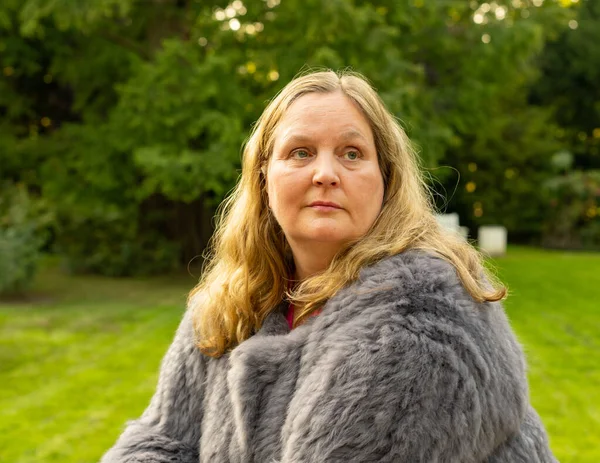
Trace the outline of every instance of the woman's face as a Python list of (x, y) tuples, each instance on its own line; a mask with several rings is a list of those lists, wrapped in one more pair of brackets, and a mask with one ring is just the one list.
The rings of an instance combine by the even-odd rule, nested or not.
[(290, 106), (276, 129), (273, 153), (268, 163), (267, 176), (267, 187), (269, 204), (293, 251), (313, 245), (327, 243), (338, 250), (347, 242), (365, 235), (378, 216), (382, 206), (384, 187), (372, 131), (367, 120), (351, 100), (341, 92), (327, 93), (309, 93), (299, 98)]

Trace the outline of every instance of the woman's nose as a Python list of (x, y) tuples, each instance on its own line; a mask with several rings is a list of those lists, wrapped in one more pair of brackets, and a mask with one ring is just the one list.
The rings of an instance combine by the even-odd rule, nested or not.
[(314, 168), (313, 177), (313, 184), (317, 186), (338, 186), (340, 179), (337, 170), (339, 167), (335, 158), (335, 154), (331, 153), (318, 153), (317, 158), (313, 164)]

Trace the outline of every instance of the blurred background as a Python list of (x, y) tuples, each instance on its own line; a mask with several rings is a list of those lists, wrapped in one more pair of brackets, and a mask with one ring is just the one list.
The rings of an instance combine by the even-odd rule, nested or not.
[(506, 311), (527, 353), (532, 400), (548, 429), (553, 450), (562, 462), (600, 462), (600, 73), (600, 0), (370, 0), (233, 0), (2, 0), (0, 7), (0, 462), (95, 462), (121, 432), (125, 421), (139, 416), (153, 392), (160, 361), (183, 311), (186, 293), (198, 279), (202, 253), (212, 233), (215, 209), (239, 177), (241, 145), (269, 99), (299, 72), (312, 68), (353, 69), (367, 76), (418, 147), (440, 212), (456, 213), (475, 239), (480, 226), (501, 225), (508, 231), (508, 253), (489, 262), (511, 289)]

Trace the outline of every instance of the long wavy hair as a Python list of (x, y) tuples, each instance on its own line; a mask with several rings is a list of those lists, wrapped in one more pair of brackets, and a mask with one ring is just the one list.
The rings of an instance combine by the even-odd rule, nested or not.
[[(296, 308), (295, 325), (299, 324), (341, 289), (356, 279), (361, 268), (409, 249), (419, 249), (433, 252), (453, 265), (463, 285), (473, 298), (480, 302), (501, 300), (507, 291), (485, 270), (480, 253), (463, 239), (442, 229), (435, 218), (435, 211), (416, 153), (402, 128), (364, 77), (354, 72), (320, 71), (300, 76), (290, 82), (268, 105), (254, 127), (243, 151), (241, 178), (232, 193), (221, 205), (214, 234), (208, 249), (203, 274), (199, 283), (190, 293), (188, 302), (192, 311), (198, 347), (205, 355), (219, 357), (248, 338), (260, 328), (266, 316), (286, 297)], [(357, 241), (348, 244), (338, 252), (326, 270), (306, 279), (294, 288), (289, 288), (294, 269), (289, 246), (282, 231), (268, 207), (266, 187), (266, 168), (273, 151), (275, 131), (285, 112), (295, 100), (308, 93), (328, 93), (342, 91), (362, 111), (372, 129), (380, 167), (384, 182), (384, 201), (380, 214), (367, 233)]]

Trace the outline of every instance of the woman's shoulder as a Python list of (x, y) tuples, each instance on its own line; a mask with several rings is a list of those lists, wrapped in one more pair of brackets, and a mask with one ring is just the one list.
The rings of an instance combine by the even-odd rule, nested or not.
[(384, 258), (372, 265), (364, 268), (360, 273), (359, 282), (371, 285), (378, 283), (394, 292), (431, 294), (440, 293), (461, 298), (465, 297), (465, 292), (454, 266), (446, 260), (432, 252), (421, 250), (409, 250), (402, 253)]
[(339, 310), (338, 317), (348, 323), (345, 328), (356, 332), (357, 336), (363, 335), (371, 339), (376, 339), (384, 334), (391, 342), (398, 341), (400, 346), (409, 336), (419, 340), (421, 344), (444, 346), (449, 349), (458, 349), (463, 356), (467, 354), (485, 358), (487, 362), (509, 364), (519, 370), (524, 369), (521, 350), (500, 302), (477, 302), (463, 286), (454, 266), (442, 258), (428, 252), (415, 250), (385, 258), (371, 266), (364, 268), (355, 284), (350, 286), (331, 300)]
[(477, 312), (487, 311), (502, 312), (501, 305), (496, 303), (480, 303), (470, 295), (462, 283), (454, 266), (444, 259), (430, 252), (418, 250), (411, 250), (382, 259), (374, 264), (362, 269), (356, 282), (335, 296), (349, 301), (355, 300), (358, 311), (366, 306), (378, 306), (382, 310), (401, 311), (406, 314), (416, 314), (420, 312), (435, 313), (447, 316), (452, 314), (470, 316)]
[[(319, 408), (319, 413), (330, 413), (321, 421), (330, 424), (340, 419), (339, 410), (353, 409), (359, 402), (356, 421), (371, 419), (390, 432), (381, 434), (398, 436), (398, 454), (406, 461), (483, 461), (499, 443), (518, 432), (528, 406), (527, 387), (522, 354), (499, 303), (477, 303), (462, 286), (453, 266), (435, 255), (419, 251), (412, 251), (384, 259), (362, 271), (359, 279), (330, 300), (331, 305), (323, 310), (320, 323), (314, 323), (303, 353), (306, 390), (314, 391), (323, 376), (336, 387), (324, 388), (315, 394), (325, 405)], [(356, 395), (365, 389), (368, 383), (368, 400), (356, 400)]]

